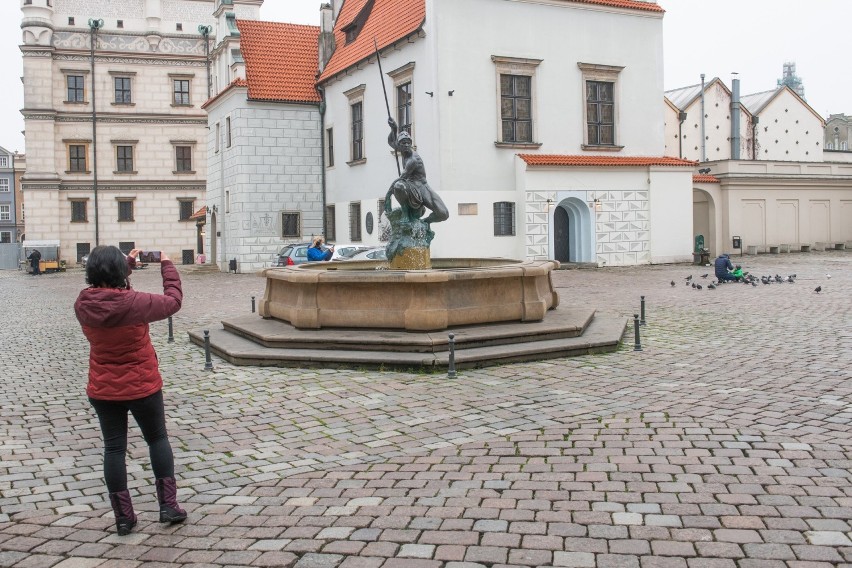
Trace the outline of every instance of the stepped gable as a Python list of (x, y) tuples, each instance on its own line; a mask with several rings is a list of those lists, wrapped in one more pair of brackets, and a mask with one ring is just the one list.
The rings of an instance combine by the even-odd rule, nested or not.
[(245, 20), (237, 20), (237, 26), (240, 32), (240, 47), (245, 63), (249, 100), (320, 103), (321, 98), (314, 84), (318, 71), (320, 27), (285, 23)]

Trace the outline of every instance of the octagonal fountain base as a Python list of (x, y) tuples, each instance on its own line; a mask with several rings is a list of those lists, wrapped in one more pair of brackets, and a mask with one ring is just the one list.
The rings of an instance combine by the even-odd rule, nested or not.
[(548, 310), (556, 307), (559, 301), (551, 280), (551, 271), (560, 266), (555, 260), (517, 261), (502, 259), (433, 259), (431, 270), (388, 270), (387, 263), (375, 261), (312, 263), (289, 267), (265, 269), (261, 274), (266, 280), (266, 290), (259, 307), (261, 316), (288, 322), (299, 329), (317, 329), (329, 327), (398, 329), (409, 331), (432, 331), (457, 326), (513, 321), (526, 322), (542, 320)]
[[(263, 318), (253, 314), (225, 320), (221, 329), (208, 330), (212, 352), (235, 365), (401, 369), (447, 369), (450, 357), (449, 333), (454, 335), (455, 367), (465, 368), (614, 351), (618, 349), (628, 321), (625, 317), (597, 316), (595, 308), (573, 307), (556, 309), (560, 300), (551, 283), (551, 271), (559, 265), (552, 261), (509, 261), (501, 259), (434, 259), (432, 271), (396, 271), (379, 262), (316, 263), (293, 268), (267, 269), (260, 274), (268, 280), (265, 295), (259, 307)], [(189, 332), (191, 342), (204, 346), (203, 330)]]

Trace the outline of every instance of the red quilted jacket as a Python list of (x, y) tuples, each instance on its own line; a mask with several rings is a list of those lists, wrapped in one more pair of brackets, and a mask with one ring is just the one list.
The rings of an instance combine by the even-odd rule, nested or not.
[(182, 292), (179, 274), (171, 261), (164, 261), (161, 265), (164, 295), (140, 292), (130, 289), (102, 288), (87, 288), (81, 292), (74, 306), (76, 315), (90, 344), (88, 397), (98, 400), (135, 400), (158, 392), (162, 387), (162, 379), (159, 373), (157, 356), (149, 336), (149, 322), (165, 319), (179, 311), (182, 301)]

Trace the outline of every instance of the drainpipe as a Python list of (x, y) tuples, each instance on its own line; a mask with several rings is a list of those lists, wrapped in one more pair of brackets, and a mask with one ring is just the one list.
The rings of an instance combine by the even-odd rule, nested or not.
[(319, 105), (319, 110), (321, 121), (321, 183), (322, 205), (322, 225), (321, 232), (327, 240), (326, 230), (327, 226), (327, 206), (326, 183), (326, 167), (325, 138), (326, 132), (324, 119), (325, 119), (326, 104), (324, 88), (318, 88), (321, 97), (321, 101)]
[(756, 137), (757, 127), (759, 123), (759, 117), (755, 115), (752, 118), (752, 139), (751, 143), (752, 149), (752, 159), (755, 160), (757, 159), (756, 150)]
[(95, 44), (98, 30), (104, 26), (104, 19), (89, 19), (88, 23), (90, 27), (90, 57), (92, 81), (91, 88), (92, 110), (92, 133), (93, 155), (93, 178), (95, 241), (95, 245), (99, 246), (99, 221), (97, 163), (97, 141), (96, 126), (97, 122), (96, 101), (95, 49)]
[(209, 36), (212, 31), (212, 26), (202, 25), (198, 25), (198, 30), (204, 39), (205, 45), (205, 52), (207, 87), (207, 99), (210, 100), (212, 93), (212, 86), (210, 64), (210, 51)]
[(706, 145), (705, 122), (705, 74), (700, 74), (701, 80), (701, 97), (700, 101), (701, 115), (700, 123), (701, 141), (701, 162), (706, 162)]
[(679, 136), (678, 134), (679, 142), (679, 156), (682, 160), (683, 157), (682, 144), (682, 126), (685, 121), (687, 117), (687, 113), (684, 111), (679, 111), (678, 115), (679, 123)]
[(741, 146), (740, 124), (741, 112), (740, 91), (740, 82), (738, 78), (732, 78), (731, 122), (731, 160), (740, 160)]

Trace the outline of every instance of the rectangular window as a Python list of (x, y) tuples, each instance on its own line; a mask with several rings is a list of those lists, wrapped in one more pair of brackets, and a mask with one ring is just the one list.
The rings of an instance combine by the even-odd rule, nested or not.
[(7, 168), (9, 163), (8, 158), (7, 156), (0, 156), (0, 168)]
[(117, 172), (134, 172), (133, 153), (133, 146), (116, 146), (116, 153), (117, 158), (116, 167)]
[(190, 105), (190, 81), (187, 79), (173, 79), (174, 105), (183, 106)]
[(10, 180), (8, 179), (4, 178), (0, 179), (0, 192), (10, 192)]
[(175, 146), (176, 170), (178, 172), (192, 172), (192, 146)]
[(84, 97), (84, 77), (81, 75), (66, 75), (67, 89), (67, 97), (66, 102), (78, 102), (80, 103), (85, 102)]
[(359, 242), (362, 240), (361, 233), (361, 206), (360, 202), (352, 202), (349, 206), (349, 222), (350, 242)]
[(0, 243), (5, 244), (11, 243), (11, 232), (7, 231), (0, 231)]
[(11, 221), (11, 205), (0, 205), (0, 221)]
[(115, 104), (129, 104), (132, 102), (131, 91), (131, 79), (128, 77), (114, 77), (115, 95)]
[(133, 214), (133, 201), (118, 201), (118, 222), (130, 222), (134, 221)]
[(478, 203), (458, 203), (458, 215), (478, 215)]
[(190, 200), (179, 200), (179, 221), (188, 221), (194, 212), (194, 201)]
[(494, 236), (515, 236), (515, 204), (512, 202), (497, 202), (493, 204), (494, 218)]
[(76, 243), (76, 258), (78, 263), (82, 261), (82, 257), (89, 254), (91, 246), (90, 243)]
[(614, 130), (614, 86), (613, 82), (591, 81), (586, 81), (586, 97), (587, 133), (588, 145), (615, 145)]
[(333, 132), (333, 128), (329, 128), (326, 130), (327, 156), (327, 167), (334, 167), (334, 155)]
[(87, 222), (87, 202), (84, 200), (71, 200), (71, 222)]
[(378, 231), (379, 242), (388, 242), (390, 238), (390, 230), (389, 223), (386, 218), (383, 224), (382, 219), (382, 215), (385, 215), (385, 207), (386, 199), (379, 199), (377, 204), (378, 208), (378, 212), (377, 217), (379, 230)]
[(127, 254), (135, 248), (135, 242), (119, 242), (118, 247), (123, 253)]
[(352, 161), (356, 161), (364, 159), (363, 142), (363, 102), (358, 102), (351, 105), (352, 144)]
[(232, 144), (232, 135), (231, 118), (227, 116), (226, 121), (226, 147), (230, 148)]
[(228, 213), (230, 212), (230, 207), (231, 203), (230, 196), (230, 191), (226, 190), (225, 195), (225, 212)]
[(78, 173), (87, 172), (87, 164), (86, 153), (87, 149), (86, 145), (72, 145), (74, 144), (68, 146), (69, 158), (69, 172), (74, 172)]
[(220, 150), (221, 125), (217, 121), (215, 128), (215, 139), (214, 143), (215, 151), (217, 154)]
[(282, 238), (298, 238), (301, 236), (300, 217), (300, 212), (282, 212)]
[(532, 132), (532, 114), (531, 77), (525, 76), (500, 74), (501, 86), (502, 142), (511, 142), (532, 143), (533, 139)]
[(396, 87), (397, 103), (397, 115), (396, 119), (400, 132), (405, 131), (412, 135), (411, 93), (411, 83), (407, 82)]
[(336, 241), (336, 219), (335, 215), (336, 213), (334, 204), (326, 206), (325, 231), (325, 235), (326, 241), (332, 242)]

